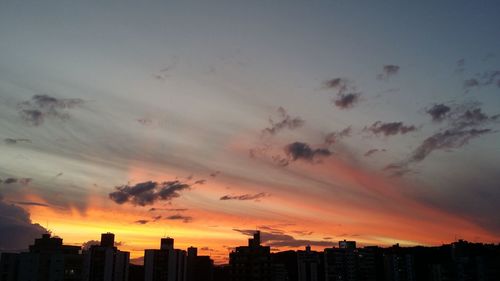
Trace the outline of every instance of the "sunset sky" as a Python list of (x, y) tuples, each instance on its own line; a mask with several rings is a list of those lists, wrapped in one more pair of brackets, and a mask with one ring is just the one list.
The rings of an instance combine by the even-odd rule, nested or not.
[(64, 243), (78, 245), (91, 240), (98, 240), (101, 232), (114, 232), (120, 249), (130, 251), (133, 258), (142, 257), (144, 248), (158, 248), (161, 236), (175, 237), (176, 248), (198, 247), (201, 254), (211, 255), (218, 263), (223, 263), (232, 247), (245, 244), (249, 230), (261, 229), (264, 242), (275, 251), (300, 248), (310, 244), (315, 250), (333, 246), (339, 239), (355, 240), (362, 245), (438, 245), (459, 239), (500, 243), (500, 16), (500, 3), (493, 1), (181, 1), (0, 1), (0, 251), (25, 249), (45, 228), (64, 239)]

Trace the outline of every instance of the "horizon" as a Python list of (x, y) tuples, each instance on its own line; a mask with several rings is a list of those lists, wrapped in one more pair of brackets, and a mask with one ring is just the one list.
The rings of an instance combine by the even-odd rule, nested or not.
[(50, 1), (0, 2), (0, 217), (0, 250), (19, 249), (47, 230), (61, 236), (68, 245), (79, 245), (95, 239), (95, 234), (113, 231), (134, 259), (143, 255), (143, 249), (155, 248), (162, 234), (175, 238), (178, 249), (196, 245), (201, 255), (210, 255), (218, 264), (226, 258), (229, 250), (258, 228), (272, 249), (281, 251), (302, 249), (308, 244), (315, 250), (344, 239), (357, 241), (358, 245), (440, 245), (460, 239), (500, 244), (499, 190), (500, 136), (500, 2), (491, 0), (475, 3), (467, 1), (372, 2), (324, 0), (307, 3), (296, 1), (197, 1), (138, 3), (129, 0), (119, 4)]

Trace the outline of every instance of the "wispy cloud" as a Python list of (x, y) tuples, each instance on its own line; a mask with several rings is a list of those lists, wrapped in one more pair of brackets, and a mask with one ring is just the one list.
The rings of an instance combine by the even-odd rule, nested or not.
[(377, 121), (370, 126), (363, 129), (364, 131), (368, 131), (374, 133), (372, 134), (378, 135), (391, 136), (399, 134), (406, 134), (410, 132), (416, 131), (418, 129), (413, 125), (405, 125), (401, 122), (389, 122), (385, 123), (380, 121)]
[(4, 141), (5, 144), (10, 144), (27, 143), (31, 143), (31, 141), (30, 139), (22, 138), (5, 138)]
[(382, 69), (382, 73), (381, 73), (377, 75), (377, 79), (382, 80), (388, 80), (389, 78), (398, 74), (400, 70), (400, 66), (391, 64), (387, 65), (384, 65)]
[(263, 198), (271, 196), (270, 195), (270, 194), (263, 192), (254, 194), (232, 195), (225, 195), (221, 197), (220, 196), (220, 200), (240, 200), (244, 201), (247, 200), (251, 200), (258, 201)]
[(46, 118), (55, 118), (65, 120), (70, 118), (69, 110), (83, 104), (85, 102), (81, 99), (76, 99), (58, 98), (47, 95), (34, 95), (31, 99), (18, 104), (18, 112), (25, 121), (34, 126), (42, 125)]
[(188, 223), (192, 221), (194, 219), (190, 216), (187, 216), (179, 214), (174, 214), (176, 215), (173, 215), (165, 217), (165, 219), (170, 220), (180, 220), (184, 222), (184, 223)]
[(270, 116), (269, 121), (270, 126), (262, 130), (262, 135), (274, 135), (281, 131), (285, 129), (289, 129), (291, 130), (303, 126), (305, 121), (299, 117), (291, 117), (283, 107), (279, 107), (277, 111), (278, 115), (278, 120), (276, 121)]

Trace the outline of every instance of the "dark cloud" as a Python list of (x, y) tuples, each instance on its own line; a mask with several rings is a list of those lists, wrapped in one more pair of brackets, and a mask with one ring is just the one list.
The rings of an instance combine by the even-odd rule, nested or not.
[(387, 136), (391, 136), (399, 134), (405, 134), (417, 130), (416, 126), (410, 125), (405, 125), (401, 122), (392, 122), (384, 123), (380, 121), (378, 121), (374, 123), (369, 127), (365, 127), (364, 129), (365, 131), (369, 131), (376, 135), (380, 135), (381, 134)]
[(149, 210), (150, 212), (159, 211), (166, 211), (181, 212), (186, 211), (189, 209), (185, 208), (150, 208)]
[(218, 176), (220, 173), (221, 175), (221, 171), (217, 171), (210, 173), (210, 176), (214, 178)]
[(57, 98), (47, 95), (34, 95), (30, 100), (22, 102), (18, 104), (18, 111), (22, 118), (30, 124), (34, 126), (38, 126), (42, 124), (47, 117), (60, 119), (65, 120), (70, 117), (68, 110), (75, 107), (82, 105), (84, 101), (80, 99), (67, 99)]
[(20, 207), (6, 202), (0, 197), (0, 251), (13, 251), (27, 249), (28, 245), (32, 244), (35, 238), (40, 238), (42, 234), (49, 232), (38, 224), (33, 223), (30, 218), (30, 215), (27, 211)]
[(477, 73), (474, 78), (466, 79), (463, 86), (465, 91), (468, 92), (472, 89), (478, 87), (494, 85), (500, 87), (500, 70), (493, 70), (489, 71), (485, 71), (481, 73)]
[(330, 156), (333, 153), (329, 150), (324, 148), (311, 148), (309, 144), (301, 142), (295, 142), (287, 145), (284, 149), (285, 153), (289, 160), (294, 161), (298, 160), (313, 161), (317, 159), (317, 158), (326, 157)]
[(176, 215), (173, 215), (165, 217), (165, 219), (170, 220), (181, 220), (185, 223), (187, 223), (191, 222), (193, 218), (192, 217), (179, 214), (174, 214)]
[(478, 80), (474, 78), (470, 79), (465, 80), (463, 86), (466, 91), (468, 91), (473, 88), (476, 87), (478, 87), (480, 84)]
[(220, 196), (220, 200), (253, 200), (257, 201), (260, 199), (271, 196), (270, 195), (270, 194), (263, 192), (255, 194), (232, 195), (225, 195), (221, 197)]
[(450, 107), (444, 104), (434, 104), (434, 105), (426, 110), (426, 112), (430, 115), (431, 115), (433, 121), (438, 122), (443, 120), (450, 111), (451, 109)]
[(190, 188), (190, 186), (177, 180), (173, 181), (161, 182), (146, 181), (132, 186), (126, 185), (116, 187), (116, 191), (109, 194), (109, 198), (118, 204), (130, 203), (141, 206), (151, 205), (157, 201), (169, 201), (180, 196), (179, 192)]
[(424, 160), (432, 151), (437, 150), (447, 150), (461, 147), (467, 144), (471, 139), (479, 137), (479, 136), (493, 132), (491, 129), (474, 129), (464, 130), (453, 129), (449, 130), (445, 130), (444, 132), (439, 132), (424, 140), (422, 144), (418, 147), (416, 149), (411, 156), (411, 160), (416, 162)]
[(400, 69), (400, 66), (396, 65), (391, 65), (384, 65), (381, 73), (377, 75), (377, 79), (382, 80), (386, 80), (390, 78), (390, 77), (398, 74)]
[[(100, 241), (96, 240), (90, 240), (83, 243), (82, 244), (82, 250), (87, 251), (85, 250), (89, 250), (92, 246), (98, 246), (100, 245)], [(125, 243), (121, 241), (115, 241), (114, 244), (115, 247), (123, 246)]]
[(152, 120), (148, 118), (140, 118), (135, 120), (137, 121), (137, 122), (142, 125), (147, 126), (151, 125), (152, 124)]
[(487, 134), (494, 133), (493, 129), (484, 127), (498, 121), (500, 115), (495, 115), (491, 116), (483, 112), (478, 103), (466, 103), (450, 109), (446, 109), (444, 114), (437, 114), (438, 117), (447, 122), (447, 126), (428, 137), (410, 154), (409, 158), (402, 162), (389, 164), (385, 169), (391, 171), (396, 176), (400, 176), (410, 172), (409, 165), (422, 161), (433, 152), (438, 150), (451, 151), (462, 147), (468, 144), (471, 140)]
[(51, 207), (51, 205), (44, 203), (29, 201), (13, 201), (11, 202), (17, 205), (34, 206), (47, 207)]
[(331, 145), (335, 144), (338, 140), (351, 136), (352, 130), (351, 126), (348, 127), (343, 129), (344, 130), (328, 133), (325, 137), (325, 144), (330, 145)]
[(277, 111), (278, 113), (279, 119), (278, 121), (274, 121), (270, 116), (269, 120), (270, 126), (262, 130), (262, 134), (265, 135), (274, 135), (284, 129), (288, 129), (292, 130), (300, 127), (304, 125), (304, 120), (299, 117), (291, 117), (286, 111), (283, 107), (279, 107)]
[(335, 91), (336, 95), (332, 100), (335, 105), (341, 109), (347, 109), (353, 107), (360, 99), (361, 93), (357, 91), (356, 87), (353, 84), (350, 80), (343, 78), (333, 78), (335, 79), (328, 80), (324, 82), (324, 89), (330, 89)]
[(148, 223), (150, 221), (148, 220), (140, 219), (142, 220), (138, 220), (133, 223), (138, 224), (139, 224), (143, 225)]
[(364, 154), (365, 157), (369, 157), (378, 152), (384, 152), (387, 150), (385, 149), (371, 149), (366, 152)]
[(197, 180), (192, 184), (198, 184), (202, 185), (206, 183), (208, 181), (204, 179), (199, 179), (201, 180)]
[(17, 183), (23, 185), (29, 185), (32, 181), (32, 179), (30, 178), (17, 178), (11, 177), (3, 180), (3, 183), (6, 184), (13, 184)]
[(20, 138), (15, 139), (11, 138), (5, 138), (4, 141), (4, 143), (9, 144), (15, 144), (23, 142), (30, 143), (31, 143), (31, 140), (30, 139)]
[(2, 183), (6, 184), (10, 184), (17, 183), (18, 181), (18, 179), (16, 178), (8, 178), (2, 181), (4, 182)]
[(342, 94), (338, 95), (336, 99), (334, 99), (334, 104), (338, 107), (342, 109), (346, 109), (351, 108), (357, 103), (359, 102), (360, 94), (361, 93), (349, 93), (345, 94)]
[(338, 93), (344, 93), (348, 88), (349, 83), (350, 85), (350, 81), (348, 79), (344, 78), (334, 78), (324, 82), (324, 87), (328, 89), (333, 89), (338, 91)]
[(96, 240), (90, 240), (88, 241), (87, 241), (83, 243), (82, 244), (82, 250), (86, 250), (90, 249), (90, 247), (95, 245), (96, 246), (100, 245), (100, 241)]
[[(263, 244), (268, 246), (275, 247), (301, 247), (309, 245), (314, 246), (319, 246), (330, 247), (334, 245), (331, 241), (315, 240), (308, 240), (296, 239), (292, 236), (287, 234), (280, 230), (276, 230), (270, 231), (261, 231), (261, 240)], [(248, 236), (252, 236), (255, 232), (255, 230), (241, 229), (232, 229), (235, 231), (243, 234)]]

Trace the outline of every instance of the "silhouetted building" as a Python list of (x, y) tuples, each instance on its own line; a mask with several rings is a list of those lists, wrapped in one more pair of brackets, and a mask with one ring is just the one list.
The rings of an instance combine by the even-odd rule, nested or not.
[(84, 267), (84, 281), (128, 281), (129, 264), (130, 256), (129, 252), (119, 251), (114, 245), (114, 234), (110, 233), (101, 234), (101, 240), (100, 245), (92, 245), (85, 254)]
[(216, 281), (231, 281), (231, 267), (228, 265), (217, 265), (219, 266), (214, 266), (213, 275), (213, 280)]
[(6, 253), (2, 254), (0, 265), (0, 280), (5, 281), (65, 281), (77, 281), (81, 280), (82, 266), (82, 259), (79, 246), (73, 246), (63, 245), (61, 238), (53, 237), (49, 234), (43, 234), (41, 238), (35, 239), (34, 245), (29, 246), (29, 252), (25, 252), (18, 254)]
[(129, 281), (144, 281), (144, 274), (145, 276), (144, 270), (144, 266), (142, 265), (129, 264)]
[(288, 250), (290, 251), (285, 251), (273, 253), (271, 254), (272, 262), (275, 266), (276, 268), (276, 265), (280, 265), (281, 269), (285, 270), (286, 274), (286, 280), (289, 281), (297, 281), (298, 279), (298, 268), (297, 253), (296, 251)]
[(193, 247), (189, 247), (187, 253), (187, 272), (186, 277), (187, 275), (186, 281), (213, 281), (213, 260), (208, 256), (197, 256), (197, 248)]
[(186, 252), (178, 249), (174, 249), (174, 240), (171, 238), (161, 238), (160, 249), (151, 249), (145, 250), (144, 263), (145, 277), (145, 281), (186, 281)]
[(358, 275), (357, 252), (356, 245), (354, 241), (344, 241), (339, 241), (339, 248), (328, 248), (324, 250), (325, 266), (325, 280), (328, 281), (358, 281)]
[(231, 277), (233, 281), (273, 281), (272, 265), (271, 260), (270, 247), (260, 245), (260, 233), (258, 230), (251, 239), (249, 239), (248, 246), (244, 246), (236, 247), (235, 251), (231, 252), (230, 255)]
[(386, 281), (412, 281), (416, 280), (414, 262), (414, 256), (407, 249), (399, 247), (399, 243), (393, 246), (393, 247), (386, 249), (384, 256), (384, 261), (386, 277)]
[(311, 251), (310, 246), (307, 246), (305, 251), (297, 251), (298, 276), (298, 281), (320, 281), (324, 280), (324, 273), (322, 261), (322, 254), (315, 251)]
[(17, 273), (19, 261), (19, 254), (17, 253), (2, 253), (0, 259), (0, 281), (17, 281)]

